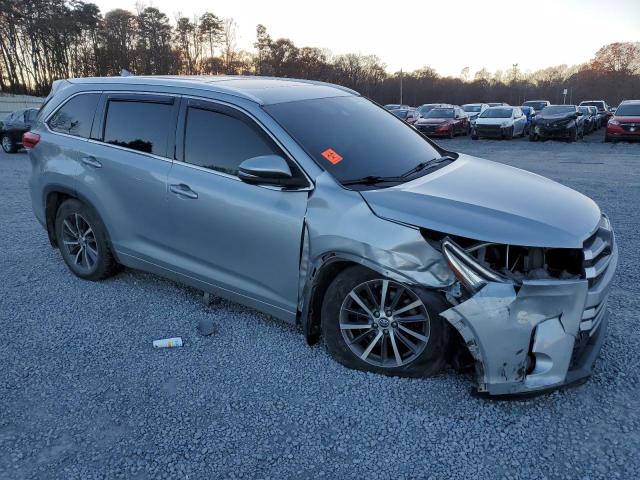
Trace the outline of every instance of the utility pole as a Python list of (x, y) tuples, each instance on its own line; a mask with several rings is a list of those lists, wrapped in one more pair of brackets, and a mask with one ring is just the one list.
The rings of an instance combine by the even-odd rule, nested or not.
[(400, 105), (404, 104), (403, 103), (403, 72), (401, 68), (400, 73)]

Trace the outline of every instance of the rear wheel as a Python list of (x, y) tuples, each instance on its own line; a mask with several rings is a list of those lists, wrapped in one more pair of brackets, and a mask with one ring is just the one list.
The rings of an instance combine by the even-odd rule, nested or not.
[(55, 224), (57, 242), (63, 258), (69, 269), (78, 277), (89, 280), (97, 281), (112, 275), (117, 270), (117, 264), (113, 256), (108, 243), (105, 229), (101, 222), (91, 209), (81, 202), (75, 199), (69, 199), (62, 203), (57, 212)]
[(438, 314), (448, 307), (440, 296), (432, 292), (422, 291), (383, 277), (375, 272), (356, 266), (344, 270), (329, 287), (323, 300), (322, 321), (327, 349), (334, 359), (349, 368), (399, 376), (422, 376), (433, 375), (442, 369), (446, 359), (447, 328)]
[(0, 142), (5, 153), (14, 153), (18, 150), (17, 146), (13, 140), (10, 136), (5, 134), (1, 136)]

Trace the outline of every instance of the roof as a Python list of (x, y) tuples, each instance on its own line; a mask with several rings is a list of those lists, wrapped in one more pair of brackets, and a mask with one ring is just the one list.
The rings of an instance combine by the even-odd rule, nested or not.
[(231, 95), (247, 99), (260, 104), (270, 104), (301, 100), (341, 96), (360, 95), (353, 90), (337, 85), (309, 80), (268, 77), (246, 76), (126, 76), (122, 77), (93, 77), (69, 79), (70, 83), (81, 84), (108, 84), (168, 86), (204, 90)]

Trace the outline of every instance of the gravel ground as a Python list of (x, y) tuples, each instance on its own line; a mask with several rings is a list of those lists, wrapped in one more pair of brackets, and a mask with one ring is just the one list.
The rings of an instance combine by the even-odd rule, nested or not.
[[(610, 298), (611, 320), (608, 338), (592, 378), (585, 385), (519, 401), (491, 401), (471, 395), (471, 377), (448, 372), (431, 379), (396, 379), (347, 370), (330, 359), (322, 346), (307, 347), (299, 330), (241, 306), (224, 301), (205, 308), (198, 292), (142, 272), (126, 271), (103, 283), (83, 282), (70, 274), (32, 214), (26, 185), (30, 169), (26, 154), (0, 155), (0, 465), (1, 479), (182, 478), (445, 478), (636, 479), (640, 468), (639, 335), (640, 285), (639, 260), (640, 144), (601, 144), (602, 131), (576, 144), (557, 142), (442, 140), (442, 146), (521, 167), (558, 180), (593, 197), (612, 218), (621, 251), (619, 270)], [(152, 350), (151, 340), (182, 335), (186, 346), (170, 350)], [(211, 337), (197, 336), (196, 325), (203, 316), (213, 316), (219, 332)]]

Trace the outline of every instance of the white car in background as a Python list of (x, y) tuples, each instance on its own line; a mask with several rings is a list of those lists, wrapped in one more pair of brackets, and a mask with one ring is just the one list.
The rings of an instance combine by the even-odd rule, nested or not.
[(479, 115), (474, 124), (472, 130), (471, 139), (476, 140), (480, 137), (511, 139), (517, 136), (524, 136), (527, 123), (527, 119), (520, 107), (506, 106), (488, 107)]
[(470, 104), (466, 104), (462, 105), (462, 108), (467, 115), (472, 125), (480, 114), (484, 111), (490, 107), (484, 103), (472, 103)]

